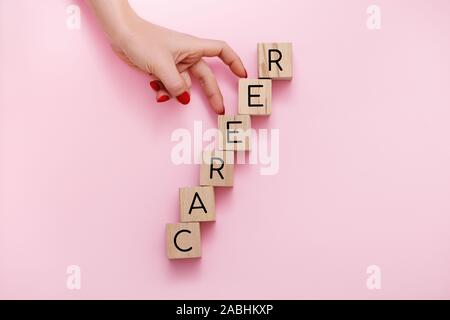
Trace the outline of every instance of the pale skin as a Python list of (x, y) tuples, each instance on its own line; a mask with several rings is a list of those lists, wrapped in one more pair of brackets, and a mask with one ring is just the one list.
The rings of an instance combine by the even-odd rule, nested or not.
[(193, 36), (167, 29), (149, 22), (139, 17), (129, 5), (127, 0), (87, 0), (101, 25), (107, 34), (113, 50), (121, 59), (129, 65), (151, 76), (150, 86), (156, 91), (156, 102), (165, 102), (174, 96), (181, 104), (188, 104), (190, 100), (191, 76), (199, 81), (211, 107), (217, 114), (225, 114), (223, 98), (214, 74), (203, 57), (219, 57), (237, 77), (246, 78), (247, 73), (241, 60), (234, 50), (225, 41), (198, 38)]

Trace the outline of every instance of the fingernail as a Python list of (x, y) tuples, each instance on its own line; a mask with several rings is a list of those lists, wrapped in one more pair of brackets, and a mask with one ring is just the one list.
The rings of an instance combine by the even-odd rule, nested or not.
[(171, 98), (167, 95), (164, 95), (160, 96), (157, 100), (158, 103), (164, 102), (169, 100)]
[(245, 78), (248, 78), (248, 74), (246, 69), (244, 67), (245, 74)]
[(190, 101), (190, 96), (188, 92), (186, 91), (181, 94), (182, 95), (177, 96), (177, 100), (181, 103), (185, 105), (187, 105)]
[(224, 115), (225, 113), (225, 108), (223, 108), (223, 109), (220, 113), (219, 111), (219, 115)]
[(150, 86), (153, 90), (158, 91), (160, 90), (160, 86), (157, 80), (154, 80), (150, 82)]

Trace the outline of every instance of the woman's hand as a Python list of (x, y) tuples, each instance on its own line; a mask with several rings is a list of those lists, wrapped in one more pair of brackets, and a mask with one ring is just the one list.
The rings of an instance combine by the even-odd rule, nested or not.
[(149, 85), (156, 91), (156, 100), (161, 103), (175, 96), (181, 104), (188, 104), (190, 100), (191, 75), (198, 80), (206, 95), (211, 106), (216, 113), (221, 114), (225, 112), (222, 96), (213, 72), (203, 58), (218, 56), (224, 63), (228, 65), (233, 73), (239, 77), (247, 77), (247, 73), (239, 56), (223, 41), (202, 39), (167, 29), (148, 22), (137, 16), (129, 6), (127, 0), (90, 0), (91, 5), (109, 37), (114, 52), (129, 65), (147, 73), (153, 78)]

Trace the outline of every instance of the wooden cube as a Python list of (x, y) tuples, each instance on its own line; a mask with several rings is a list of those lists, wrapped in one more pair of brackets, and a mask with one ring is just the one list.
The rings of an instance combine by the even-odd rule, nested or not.
[(249, 115), (241, 115), (229, 116), (222, 115), (218, 116), (219, 140), (219, 149), (222, 150), (241, 151), (245, 151), (250, 150), (251, 136), (251, 121)]
[(196, 258), (201, 257), (201, 248), (200, 225), (197, 221), (193, 223), (175, 223), (166, 225), (166, 241), (167, 255), (169, 259), (177, 259)]
[(239, 79), (238, 100), (238, 113), (241, 115), (270, 115), (272, 106), (272, 81), (269, 79)]
[(215, 203), (214, 190), (212, 186), (200, 186), (198, 187), (187, 187), (179, 189), (180, 211), (180, 222), (194, 222), (215, 221)]
[(234, 151), (222, 151), (216, 150), (214, 151), (207, 151), (203, 152), (201, 165), (200, 166), (200, 185), (205, 186), (230, 187), (234, 186), (233, 185), (234, 159)]
[(291, 80), (292, 78), (293, 67), (292, 62), (292, 43), (258, 43), (257, 47), (258, 53), (258, 78), (269, 78), (275, 80)]

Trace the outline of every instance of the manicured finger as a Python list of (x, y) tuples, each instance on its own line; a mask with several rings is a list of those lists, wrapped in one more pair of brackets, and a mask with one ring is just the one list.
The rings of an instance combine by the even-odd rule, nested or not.
[(223, 97), (218, 86), (216, 79), (212, 71), (206, 62), (202, 59), (201, 59), (191, 67), (190, 71), (194, 77), (198, 80), (208, 100), (210, 105), (214, 111), (218, 114), (224, 114), (225, 110), (223, 102)]
[(152, 76), (150, 76), (149, 86), (155, 91), (155, 96), (156, 100), (158, 103), (167, 101), (171, 98), (170, 97), (168, 93), (165, 89), (161, 81)]
[(229, 66), (230, 70), (239, 77), (246, 78), (247, 76), (247, 72), (240, 58), (237, 54), (226, 42), (222, 41), (215, 40), (201, 39), (199, 45), (200, 45), (203, 56), (210, 57), (216, 56), (220, 58), (225, 64)]
[(168, 60), (160, 61), (155, 69), (154, 75), (161, 80), (165, 88), (170, 94), (171, 96), (176, 97), (179, 102), (186, 105), (190, 102), (190, 98), (189, 89), (184, 77), (179, 73), (173, 61)]
[(155, 92), (158, 92), (163, 87), (162, 83), (158, 80), (150, 80), (149, 85)]
[(156, 94), (156, 101), (159, 103), (165, 102), (169, 100), (170, 100), (170, 96), (169, 96), (168, 92), (163, 89), (164, 90), (159, 90)]
[[(159, 90), (163, 89), (167, 92), (163, 84), (160, 80), (153, 76), (150, 76), (151, 79), (150, 80), (149, 84), (151, 88), (155, 91), (159, 91)], [(180, 73), (182, 77), (183, 77), (190, 92), (190, 89), (192, 85), (192, 82), (189, 74), (188, 71), (184, 71)]]

